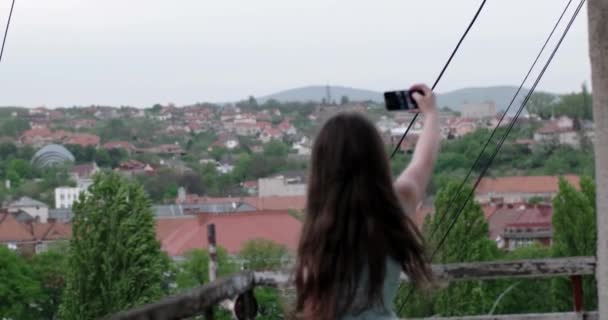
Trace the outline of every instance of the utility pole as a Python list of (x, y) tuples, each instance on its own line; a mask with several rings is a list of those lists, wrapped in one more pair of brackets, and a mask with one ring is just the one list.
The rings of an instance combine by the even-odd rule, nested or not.
[(608, 282), (608, 0), (588, 0), (589, 49), (592, 77), (593, 112), (595, 127), (595, 159), (597, 194), (596, 198), (597, 204), (597, 261), (596, 274), (598, 294), (598, 311), (600, 320), (608, 320)]

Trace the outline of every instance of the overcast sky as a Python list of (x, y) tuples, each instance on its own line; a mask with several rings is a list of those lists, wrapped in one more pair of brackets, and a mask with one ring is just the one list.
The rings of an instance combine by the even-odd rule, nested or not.
[[(95, 104), (149, 106), (155, 103), (189, 104), (198, 101), (232, 101), (252, 95), (259, 96), (294, 87), (327, 83), (381, 91), (406, 87), (415, 82), (432, 82), (482, 0), (437, 0), (415, 1), (393, 0), (82, 0), (17, 0), (3, 60), (0, 64), (0, 105), (47, 106), (51, 107)], [(469, 86), (511, 85), (519, 83), (567, 1), (543, 0), (489, 0), (477, 23), (469, 35), (437, 89), (442, 92)], [(588, 55), (586, 9), (578, 18), (538, 89), (559, 92), (577, 90), (590, 76)], [(0, 29), (3, 33), (11, 0), (0, 0)]]

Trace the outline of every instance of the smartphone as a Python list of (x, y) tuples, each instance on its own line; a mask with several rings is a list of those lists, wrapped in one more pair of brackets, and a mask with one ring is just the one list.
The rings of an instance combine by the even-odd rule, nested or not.
[(389, 91), (384, 93), (385, 104), (388, 111), (405, 111), (418, 109), (418, 106), (416, 102), (412, 97), (412, 94), (418, 91), (410, 91), (404, 90), (402, 91)]

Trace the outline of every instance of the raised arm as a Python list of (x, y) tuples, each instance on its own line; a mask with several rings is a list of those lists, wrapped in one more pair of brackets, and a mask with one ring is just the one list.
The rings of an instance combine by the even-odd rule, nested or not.
[(394, 184), (397, 193), (401, 200), (406, 206), (406, 210), (413, 214), (424, 198), (425, 191), (429, 182), (437, 156), (440, 144), (440, 135), (437, 106), (435, 96), (429, 87), (425, 85), (415, 85), (409, 90), (420, 90), (425, 93), (422, 95), (414, 92), (413, 97), (416, 101), (420, 110), (424, 115), (424, 123), (423, 128), (418, 140), (411, 162), (407, 167), (399, 176)]

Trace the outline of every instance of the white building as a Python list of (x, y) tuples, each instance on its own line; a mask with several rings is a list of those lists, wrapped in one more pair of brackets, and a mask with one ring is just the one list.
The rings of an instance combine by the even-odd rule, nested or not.
[(461, 106), (461, 112), (463, 117), (468, 118), (488, 118), (493, 117), (497, 114), (497, 110), (496, 106), (494, 102), (487, 102), (485, 103), (469, 104), (465, 104)]
[(307, 187), (305, 183), (303, 183), (301, 179), (293, 178), (287, 178), (281, 175), (275, 177), (267, 178), (263, 178), (258, 180), (259, 191), (258, 192), (259, 197), (274, 196), (301, 196), (306, 194), (306, 189)]
[(80, 194), (86, 191), (86, 188), (78, 187), (59, 187), (55, 189), (55, 209), (63, 209), (72, 208), (73, 204), (79, 199)]
[(48, 218), (48, 207), (45, 203), (32, 199), (28, 197), (23, 197), (9, 204), (8, 209), (9, 212), (16, 212), (21, 211), (25, 212), (34, 218), (39, 218), (41, 222), (46, 223)]

